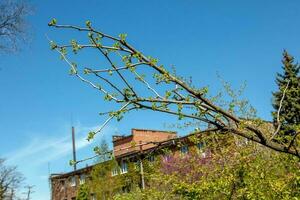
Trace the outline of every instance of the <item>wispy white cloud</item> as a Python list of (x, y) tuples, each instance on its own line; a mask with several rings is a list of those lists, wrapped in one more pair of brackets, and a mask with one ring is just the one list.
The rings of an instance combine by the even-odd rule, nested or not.
[[(69, 154), (72, 152), (72, 143), (71, 138), (70, 129), (62, 129), (59, 133), (53, 134), (49, 133), (45, 134), (31, 134), (31, 140), (24, 146), (16, 150), (17, 151), (12, 152), (5, 156), (7, 158), (7, 162), (12, 163), (18, 163), (21, 161), (30, 161), (30, 165), (38, 165), (53, 161)], [(95, 126), (89, 127), (85, 127), (79, 124), (76, 127), (76, 149), (77, 151), (93, 144), (86, 140), (87, 133), (92, 130), (95, 130), (99, 127)], [(102, 134), (106, 136), (111, 135), (112, 130), (110, 127), (106, 127), (106, 128)], [(95, 139), (97, 140), (97, 136)]]
[[(50, 198), (49, 184), (47, 180), (49, 176), (47, 173), (47, 163), (51, 163), (51, 167), (53, 167), (59, 172), (67, 170), (69, 169), (65, 166), (68, 166), (66, 157), (71, 158), (72, 152), (71, 129), (69, 125), (59, 127), (58, 130), (50, 130), (46, 132), (29, 132), (25, 134), (28, 136), (22, 145), (14, 151), (4, 155), (8, 164), (18, 166), (18, 170), (23, 173), (26, 178), (26, 182), (31, 185), (35, 185), (33, 195), (33, 199), (42, 200), (46, 200)], [(102, 139), (110, 140), (112, 135), (116, 130), (109, 126), (108, 126), (95, 138), (94, 142), (89, 143), (86, 139), (89, 131), (95, 130), (100, 127), (94, 126), (84, 126), (79, 123), (75, 125), (76, 131), (76, 149), (82, 158), (88, 157), (94, 153), (88, 150)]]

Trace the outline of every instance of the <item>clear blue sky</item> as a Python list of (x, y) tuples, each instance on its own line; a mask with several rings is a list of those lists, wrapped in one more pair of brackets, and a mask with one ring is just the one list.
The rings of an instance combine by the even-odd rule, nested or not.
[[(271, 92), (277, 89), (274, 80), (276, 72), (281, 72), (281, 53), (285, 47), (296, 59), (300, 61), (300, 4), (298, 0), (281, 1), (277, 0), (252, 1), (212, 0), (207, 1), (189, 0), (114, 1), (94, 0), (85, 1), (31, 0), (36, 12), (29, 19), (33, 32), (31, 45), (18, 55), (1, 55), (0, 64), (0, 135), (0, 157), (7, 157), (9, 164), (18, 165), (20, 171), (26, 176), (28, 184), (35, 185), (33, 200), (49, 200), (49, 195), (47, 179), (49, 162), (51, 173), (71, 170), (68, 162), (71, 158), (70, 128), (72, 116), (77, 132), (78, 157), (83, 158), (92, 154), (92, 145), (85, 142), (84, 137), (87, 132), (100, 124), (104, 119), (98, 116), (98, 112), (108, 109), (108, 105), (102, 102), (102, 97), (95, 91), (68, 74), (68, 68), (49, 47), (45, 34), (56, 40), (72, 40), (66, 31), (53, 31), (46, 25), (54, 16), (60, 23), (83, 24), (88, 18), (94, 25), (111, 34), (127, 33), (129, 41), (147, 54), (159, 58), (160, 62), (166, 65), (175, 65), (178, 73), (187, 77), (192, 76), (199, 86), (210, 85), (214, 91), (221, 87), (216, 72), (236, 87), (247, 81), (245, 95), (257, 110), (260, 117), (270, 120), (271, 102)], [(99, 142), (103, 137), (109, 141), (112, 134), (117, 133), (127, 134), (133, 128), (166, 129), (163, 122), (176, 122), (174, 118), (149, 112), (132, 113), (119, 123), (113, 121), (95, 142)]]

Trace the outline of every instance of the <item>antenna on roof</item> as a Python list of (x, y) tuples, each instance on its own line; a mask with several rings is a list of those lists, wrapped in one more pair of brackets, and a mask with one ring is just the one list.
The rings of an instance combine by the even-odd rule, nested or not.
[(75, 129), (73, 123), (73, 113), (71, 113), (71, 123), (72, 139), (72, 145), (73, 159), (73, 163), (74, 171), (76, 171), (77, 167), (76, 168), (77, 163), (76, 156), (76, 152), (75, 137)]
[(74, 171), (76, 171), (76, 165), (77, 163), (76, 158), (76, 154), (75, 139), (75, 129), (73, 125), (72, 127), (72, 144), (73, 154), (73, 158), (74, 166), (73, 164), (74, 168)]
[(47, 163), (48, 167), (48, 184), (51, 197), (52, 200), (52, 193), (51, 190), (52, 192), (51, 183), (51, 175), (50, 166), (50, 162)]

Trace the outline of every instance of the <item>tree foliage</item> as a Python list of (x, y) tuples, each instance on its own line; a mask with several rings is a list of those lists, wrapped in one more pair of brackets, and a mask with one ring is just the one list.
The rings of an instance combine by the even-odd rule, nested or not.
[(300, 123), (300, 75), (299, 73), (300, 69), (300, 65), (294, 63), (294, 58), (290, 55), (289, 55), (287, 51), (284, 51), (282, 60), (283, 66), (282, 65), (283, 70), (282, 74), (278, 73), (276, 78), (276, 82), (278, 86), (278, 91), (273, 93), (274, 99), (273, 108), (274, 106), (273, 118), (275, 123), (280, 123), (280, 131), (277, 138), (278, 140), (281, 136), (281, 139), (287, 139), (286, 136), (289, 137), (297, 135), (296, 130), (299, 129)]
[[(53, 41), (50, 41), (51, 48), (59, 53), (61, 57), (70, 67), (70, 74), (102, 93), (105, 100), (111, 102), (116, 106), (114, 110), (100, 113), (107, 116), (107, 119), (99, 129), (90, 133), (88, 138), (92, 139), (97, 133), (101, 131), (106, 124), (113, 119), (120, 121), (126, 113), (135, 110), (150, 110), (177, 116), (179, 120), (186, 119), (199, 122), (199, 127), (194, 131), (198, 131), (200, 127), (209, 125), (211, 127), (219, 130), (224, 134), (233, 134), (261, 144), (276, 151), (285, 153), (300, 157), (299, 150), (299, 144), (294, 141), (299, 139), (295, 138), (286, 143), (280, 143), (272, 137), (271, 129), (265, 130), (259, 126), (265, 123), (261, 120), (253, 117), (247, 118), (243, 118), (234, 111), (238, 110), (242, 110), (248, 105), (243, 101), (236, 101), (232, 101), (224, 105), (216, 100), (216, 96), (209, 96), (209, 88), (205, 87), (201, 88), (194, 86), (192, 82), (181, 77), (174, 72), (172, 72), (165, 66), (159, 63), (158, 59), (146, 55), (135, 48), (128, 42), (126, 34), (120, 34), (118, 38), (96, 30), (88, 20), (85, 27), (69, 25), (59, 25), (54, 18), (48, 25), (60, 29), (69, 29), (87, 34), (88, 41), (79, 41), (72, 39), (69, 44), (59, 44)], [(77, 55), (84, 50), (96, 50), (104, 59), (102, 66), (107, 64), (107, 67), (103, 68), (88, 66), (85, 63), (75, 62), (75, 58), (71, 62), (69, 51)]]
[(76, 200), (89, 200), (90, 198), (90, 194), (88, 186), (86, 184), (82, 184), (82, 186), (81, 184), (77, 193)]
[(112, 171), (116, 166), (117, 168), (117, 164), (115, 160), (111, 160), (101, 163), (97, 164), (93, 169), (91, 175), (91, 179), (88, 184), (91, 191), (94, 194), (99, 198), (104, 199), (111, 199), (115, 194), (121, 190), (122, 186), (119, 177), (116, 177), (112, 176)]
[[(88, 183), (91, 193), (95, 194), (98, 197), (104, 199), (112, 199), (116, 195), (120, 193), (132, 191), (134, 189), (139, 187), (140, 181), (139, 169), (135, 165), (135, 163), (128, 163), (128, 172), (123, 174), (120, 173), (120, 167), (115, 159), (112, 159), (98, 164), (93, 168), (90, 181)], [(118, 175), (114, 176), (112, 174), (113, 170), (118, 170)]]
[(0, 5), (0, 52), (12, 52), (20, 49), (20, 42), (25, 42), (28, 38), (28, 24), (26, 20), (26, 16), (30, 14), (32, 10), (28, 2), (24, 1), (6, 0), (1, 0)]
[[(138, 187), (139, 182), (139, 178), (138, 170), (135, 165), (135, 163), (128, 163), (128, 172), (121, 174), (121, 172), (119, 164), (112, 155), (110, 151), (106, 142), (102, 141), (100, 145), (95, 147), (94, 150), (97, 155), (96, 165), (94, 166), (90, 175), (90, 179), (86, 182), (90, 193), (95, 195), (97, 198), (106, 199), (112, 199), (116, 194), (121, 193), (125, 191), (130, 191), (134, 188)], [(117, 175), (113, 175), (114, 170)]]
[[(220, 152), (215, 154), (212, 158), (211, 162), (207, 162), (202, 165), (197, 165), (197, 163), (191, 162), (187, 165), (193, 170), (185, 174), (185, 179), (175, 174), (173, 192), (181, 197), (179, 199), (274, 199), (278, 198), (283, 199), (291, 199), (300, 197), (299, 188), (300, 190), (299, 173), (299, 160), (290, 156), (272, 152), (263, 148), (258, 148), (255, 144), (247, 143), (242, 145), (233, 145), (221, 148), (226, 154)], [(192, 177), (202, 174), (196, 181), (188, 182), (186, 177)]]
[(168, 160), (160, 159), (160, 167), (155, 167), (155, 172), (148, 174), (147, 188), (143, 191), (137, 189), (127, 193), (116, 194), (114, 198), (119, 200), (158, 199), (175, 200), (220, 199), (239, 199), (243, 200), (258, 199), (264, 199), (268, 200), (275, 199), (299, 199), (300, 195), (300, 171), (299, 159), (290, 155), (278, 153), (262, 147), (252, 142), (248, 142), (241, 138), (230, 138), (217, 134), (213, 136), (208, 135), (206, 139), (216, 141), (213, 143), (207, 143), (204, 151), (210, 150), (214, 152), (212, 155), (203, 157), (202, 151), (192, 148), (189, 153), (181, 156), (176, 156), (168, 155)]

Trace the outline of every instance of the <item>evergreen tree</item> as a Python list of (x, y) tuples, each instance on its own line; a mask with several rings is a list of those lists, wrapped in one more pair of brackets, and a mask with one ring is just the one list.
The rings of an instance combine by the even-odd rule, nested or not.
[(300, 67), (298, 63), (294, 64), (294, 58), (284, 49), (282, 62), (283, 64), (283, 74), (277, 73), (276, 82), (278, 86), (279, 90), (273, 93), (274, 100), (273, 103), (274, 112), (272, 112), (274, 122), (277, 123), (277, 113), (280, 106), (281, 98), (282, 100), (285, 90), (285, 95), (281, 106), (279, 118), (281, 123), (280, 131), (278, 135), (281, 136), (290, 136), (295, 134), (296, 126), (300, 124), (300, 79), (299, 75)]

